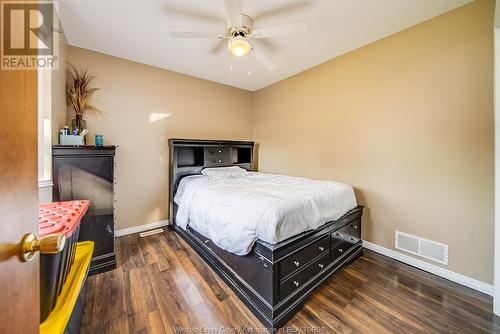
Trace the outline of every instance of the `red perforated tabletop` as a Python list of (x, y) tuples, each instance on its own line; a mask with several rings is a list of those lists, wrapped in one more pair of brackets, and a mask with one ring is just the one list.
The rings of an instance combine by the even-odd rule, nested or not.
[(87, 211), (90, 205), (89, 200), (77, 200), (75, 201), (71, 201), (47, 203), (43, 203), (39, 204), (38, 216), (39, 220), (39, 236), (42, 237), (49, 234), (58, 233), (65, 233), (66, 237), (70, 237)]

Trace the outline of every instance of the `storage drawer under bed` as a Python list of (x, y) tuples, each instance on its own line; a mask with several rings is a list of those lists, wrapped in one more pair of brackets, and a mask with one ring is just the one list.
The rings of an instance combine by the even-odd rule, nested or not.
[(284, 299), (295, 291), (299, 289), (304, 285), (308, 283), (312, 278), (323, 270), (326, 269), (330, 262), (329, 252), (325, 252), (325, 254), (321, 256), (317, 259), (306, 266), (304, 268), (287, 279), (280, 284), (280, 299)]
[(344, 241), (342, 241), (332, 246), (330, 253), (330, 262), (334, 262), (350, 249), (354, 244)]
[(355, 244), (360, 241), (361, 235), (360, 233), (361, 229), (360, 227), (361, 223), (360, 218), (347, 224), (341, 228), (331, 233), (331, 247), (335, 247), (334, 246), (339, 243), (344, 242), (351, 244)]
[(213, 252), (218, 255), (218, 251), (219, 249), (214, 243), (211, 239), (204, 236), (189, 226), (186, 228), (199, 240), (208, 248)]
[(330, 244), (329, 236), (325, 236), (315, 241), (309, 245), (289, 256), (280, 262), (280, 280), (284, 279), (292, 273), (301, 269), (309, 262), (321, 254), (329, 252)]

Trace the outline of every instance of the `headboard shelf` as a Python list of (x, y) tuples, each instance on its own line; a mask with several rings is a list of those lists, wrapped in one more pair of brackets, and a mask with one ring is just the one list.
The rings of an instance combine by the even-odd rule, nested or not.
[(204, 166), (204, 151), (203, 147), (191, 146), (193, 147), (186, 146), (178, 147), (177, 158), (177, 167), (185, 167)]
[(232, 163), (235, 164), (245, 164), (252, 163), (252, 155), (253, 147), (237, 146), (232, 146), (231, 151), (232, 149)]
[(169, 139), (170, 165), (169, 199), (171, 207), (171, 218), (175, 213), (176, 209), (173, 200), (178, 185), (181, 179), (186, 176), (200, 174), (203, 169), (209, 167), (215, 167), (238, 166), (250, 171), (254, 169), (253, 156), (254, 142), (246, 141), (210, 140), (182, 139)]

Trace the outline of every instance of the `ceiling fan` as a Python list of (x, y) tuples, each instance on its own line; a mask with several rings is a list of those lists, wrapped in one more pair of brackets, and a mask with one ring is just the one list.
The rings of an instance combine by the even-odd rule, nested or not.
[(227, 40), (227, 45), (228, 49), (233, 55), (240, 56), (247, 55), (250, 51), (254, 54), (256, 58), (266, 69), (270, 71), (274, 70), (276, 66), (262, 51), (255, 47), (254, 39), (258, 39), (281, 36), (303, 33), (307, 31), (307, 22), (299, 22), (287, 24), (271, 26), (254, 29), (252, 18), (245, 14), (241, 13), (241, 7), (240, 0), (224, 0), (227, 15), (226, 34), (220, 34), (209, 32), (194, 32), (170, 31), (170, 38), (207, 39), (216, 39)]

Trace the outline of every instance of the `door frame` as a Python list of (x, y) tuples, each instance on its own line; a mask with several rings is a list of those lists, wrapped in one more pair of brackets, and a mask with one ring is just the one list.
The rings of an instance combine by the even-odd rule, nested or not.
[(495, 136), (494, 143), (494, 172), (495, 176), (494, 187), (494, 212), (494, 284), (493, 307), (493, 313), (500, 316), (500, 1), (497, 0), (495, 9), (494, 30), (494, 138)]

